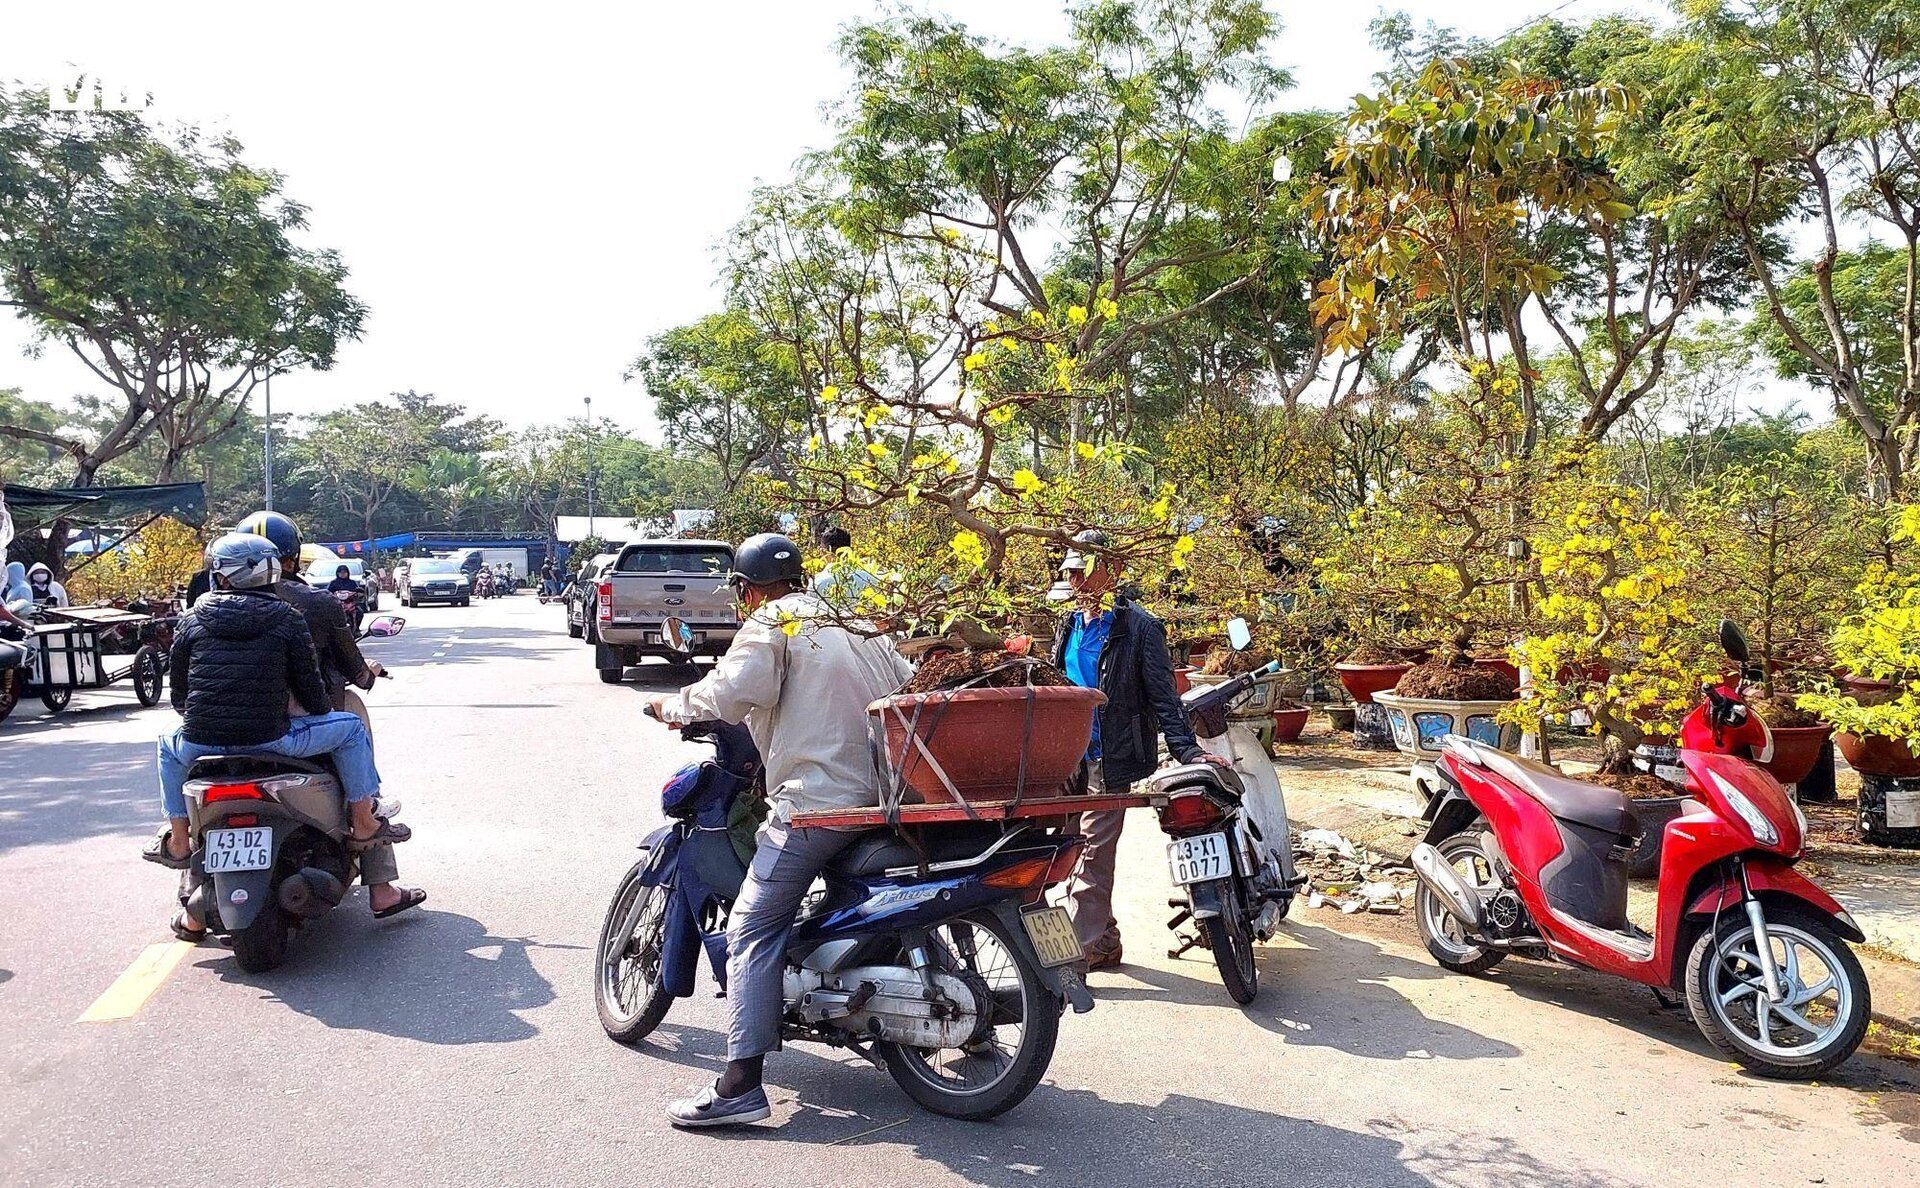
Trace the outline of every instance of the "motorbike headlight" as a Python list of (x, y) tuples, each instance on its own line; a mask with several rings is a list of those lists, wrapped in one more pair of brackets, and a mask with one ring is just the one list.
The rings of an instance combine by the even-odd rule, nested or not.
[(1778, 831), (1770, 820), (1746, 795), (1724, 778), (1714, 773), (1713, 780), (1727, 803), (1741, 819), (1758, 842), (1764, 846), (1778, 845), (1779, 838)]

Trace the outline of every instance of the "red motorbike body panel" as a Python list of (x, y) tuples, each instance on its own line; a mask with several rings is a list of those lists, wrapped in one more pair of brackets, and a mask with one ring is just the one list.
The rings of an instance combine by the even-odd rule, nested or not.
[[(1746, 862), (1747, 882), (1756, 893), (1770, 893), (1799, 900), (1818, 913), (1842, 920), (1849, 919), (1842, 904), (1786, 862), (1778, 859), (1757, 857)], [(1741, 888), (1731, 881), (1705, 889), (1687, 908), (1686, 916), (1708, 916), (1738, 907), (1742, 899)]]

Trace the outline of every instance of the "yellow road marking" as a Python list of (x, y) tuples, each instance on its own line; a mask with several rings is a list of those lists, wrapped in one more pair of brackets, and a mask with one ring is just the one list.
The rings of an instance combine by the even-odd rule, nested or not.
[(160, 987), (184, 956), (196, 948), (193, 944), (177, 940), (149, 945), (104, 993), (77, 1019), (77, 1023), (114, 1021), (129, 1018), (136, 1014)]

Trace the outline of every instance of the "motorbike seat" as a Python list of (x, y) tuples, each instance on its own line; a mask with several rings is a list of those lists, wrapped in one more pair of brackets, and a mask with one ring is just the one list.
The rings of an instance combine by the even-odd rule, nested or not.
[(1628, 799), (1617, 790), (1570, 777), (1543, 763), (1504, 752), (1452, 735), (1445, 744), (1460, 759), (1487, 769), (1525, 792), (1557, 819), (1611, 833), (1626, 839), (1639, 838), (1644, 830)]
[[(851, 877), (875, 877), (893, 868), (919, 865), (921, 854), (889, 827), (865, 831), (853, 843), (830, 863), (830, 870)], [(921, 829), (921, 840), (929, 863), (962, 860), (976, 856), (997, 840), (1001, 832), (998, 826), (986, 823), (965, 823)]]
[(1158, 770), (1146, 780), (1149, 793), (1155, 795), (1167, 795), (1192, 785), (1204, 785), (1222, 788), (1237, 800), (1245, 795), (1245, 785), (1235, 770), (1203, 762), (1176, 765)]
[(198, 781), (219, 778), (245, 778), (294, 773), (335, 774), (330, 756), (322, 755), (312, 761), (272, 754), (257, 755), (208, 755), (195, 760), (189, 770), (188, 779)]

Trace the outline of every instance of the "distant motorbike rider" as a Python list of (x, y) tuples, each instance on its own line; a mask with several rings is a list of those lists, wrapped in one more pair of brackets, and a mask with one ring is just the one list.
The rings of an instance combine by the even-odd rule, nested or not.
[(335, 576), (326, 587), (326, 591), (340, 601), (338, 596), (344, 593), (352, 596), (354, 609), (352, 627), (357, 636), (366, 611), (362, 603), (364, 593), (360, 584), (353, 579), (350, 568), (345, 563), (336, 567)]
[(764, 760), (771, 812), (728, 922), (728, 1064), (716, 1083), (668, 1106), (668, 1121), (682, 1127), (713, 1127), (757, 1121), (771, 1114), (762, 1082), (764, 1055), (779, 1047), (786, 942), (808, 887), (829, 862), (856, 838), (857, 832), (788, 827), (793, 812), (878, 803), (878, 774), (868, 741), (867, 704), (896, 690), (912, 673), (888, 638), (851, 630), (807, 584), (800, 548), (785, 536), (766, 532), (740, 545), (728, 581), (736, 587), (744, 624), (710, 675), (675, 694), (653, 696), (646, 707), (650, 715), (670, 723), (701, 721), (745, 722)]
[[(163, 804), (169, 823), (145, 849), (144, 858), (181, 871), (191, 866), (191, 843), (184, 786), (194, 760), (226, 754), (274, 754), (305, 759), (330, 754), (346, 794), (351, 819), (350, 844), (356, 849), (405, 840), (411, 833), (374, 815), (375, 797), (380, 787), (370, 739), (358, 716), (332, 711), (304, 619), (273, 591), (281, 563), (271, 542), (248, 534), (230, 533), (208, 546), (205, 563), (213, 572), (214, 590), (181, 619), (172, 650), (169, 682), (173, 705), (183, 716), (182, 727), (160, 738), (157, 758)], [(205, 934), (204, 924), (185, 912), (173, 919), (173, 932), (182, 939), (196, 942)], [(289, 694), (308, 716), (290, 717)]]
[[(349, 685), (368, 690), (385, 670), (376, 662), (365, 659), (358, 648), (355, 629), (349, 625), (339, 599), (308, 584), (298, 575), (303, 536), (294, 520), (281, 513), (263, 510), (246, 517), (235, 530), (267, 539), (279, 554), (282, 575), (274, 591), (300, 614), (308, 629), (332, 710), (350, 712), (365, 725), (368, 721), (364, 704), (347, 689)], [(391, 844), (368, 848), (360, 858), (361, 879), (368, 888), (370, 905), (376, 916), (383, 919), (425, 902), (425, 892), (397, 886), (398, 868)], [(350, 573), (344, 564), (336, 571), (342, 575)], [(348, 577), (349, 589), (359, 590)]]
[(43, 563), (36, 563), (27, 570), (27, 578), (32, 600), (38, 606), (66, 607), (70, 604), (67, 592), (62, 584), (54, 579), (50, 567)]

